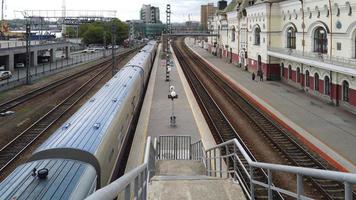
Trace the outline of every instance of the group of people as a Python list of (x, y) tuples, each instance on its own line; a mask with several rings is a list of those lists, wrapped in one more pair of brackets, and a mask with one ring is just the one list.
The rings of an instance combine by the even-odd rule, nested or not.
[[(264, 76), (262, 71), (260, 70), (258, 70), (257, 73), (257, 75), (260, 79), (260, 81), (263, 81), (263, 76)], [(252, 80), (254, 81), (256, 77), (256, 75), (254, 71), (252, 74)]]

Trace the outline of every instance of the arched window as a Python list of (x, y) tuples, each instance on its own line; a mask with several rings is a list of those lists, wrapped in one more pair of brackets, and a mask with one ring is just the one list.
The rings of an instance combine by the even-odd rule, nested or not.
[(298, 67), (296, 71), (296, 80), (299, 84), (300, 82), (300, 76), (301, 78), (300, 72), (300, 68)]
[(255, 45), (260, 45), (260, 40), (261, 38), (260, 37), (261, 31), (259, 26), (257, 26), (254, 31), (255, 41)]
[(330, 79), (327, 75), (324, 79), (324, 91), (325, 95), (330, 95)]
[(285, 77), (284, 74), (284, 63), (281, 63), (281, 77), (284, 78)]
[(288, 28), (287, 33), (287, 48), (294, 49), (296, 48), (296, 32), (294, 28), (293, 27), (289, 27), (291, 28)]
[(309, 72), (308, 69), (305, 73), (305, 83), (306, 87), (310, 87), (310, 81)]
[(314, 52), (323, 53), (323, 54), (327, 53), (328, 42), (327, 38), (327, 34), (326, 30), (322, 27), (318, 27), (314, 32)]
[(354, 58), (356, 58), (356, 37), (355, 35), (354, 42)]
[(290, 64), (288, 67), (288, 79), (292, 79), (292, 68)]
[(314, 75), (314, 89), (315, 91), (319, 91), (319, 76), (316, 72)]
[(234, 42), (235, 40), (235, 30), (236, 32), (235, 27), (232, 28), (231, 37), (231, 41)]
[(343, 93), (342, 98), (343, 96), (343, 101), (348, 102), (349, 100), (349, 83), (347, 81), (343, 81), (342, 87), (343, 89), (342, 88)]

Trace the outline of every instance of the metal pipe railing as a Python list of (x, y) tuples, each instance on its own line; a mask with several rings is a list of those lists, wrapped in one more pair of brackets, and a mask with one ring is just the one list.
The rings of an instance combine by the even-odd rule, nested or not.
[[(226, 170), (214, 164), (212, 168), (212, 162), (215, 163), (219, 160), (228, 160), (228, 158), (232, 158), (235, 163), (235, 159), (241, 167), (243, 172), (249, 180), (250, 184), (250, 189), (242, 185), (246, 193), (250, 193), (249, 199), (254, 199), (255, 195), (254, 192), (256, 185), (263, 187), (268, 191), (268, 198), (272, 200), (272, 192), (275, 191), (299, 199), (311, 199), (303, 195), (303, 177), (310, 177), (340, 182), (344, 184), (345, 194), (345, 199), (350, 200), (353, 198), (352, 185), (356, 183), (356, 174), (341, 172), (326, 170), (291, 166), (258, 162), (252, 160), (237, 139), (233, 139), (215, 146), (206, 150), (205, 154), (207, 163), (207, 175), (216, 175), (222, 173), (231, 173), (230, 169)], [(296, 175), (297, 179), (296, 183), (297, 187), (297, 193), (274, 186), (272, 182), (272, 171), (288, 173)], [(253, 173), (257, 169), (262, 169), (267, 170), (267, 177), (268, 175), (267, 183), (261, 182), (254, 179)], [(233, 153), (226, 151), (226, 154), (222, 155), (213, 155), (211, 154), (224, 148), (227, 149), (229, 146), (234, 145), (234, 151)], [(248, 164), (248, 169), (245, 168), (241, 159), (237, 153), (241, 154)], [(233, 170), (235, 174), (239, 174), (235, 164), (234, 162), (234, 168)]]
[(147, 187), (150, 180), (154, 175), (155, 164), (156, 150), (155, 152), (156, 140), (153, 143), (150, 136), (149, 138), (148, 136), (145, 150), (144, 163), (129, 172), (113, 182), (106, 186), (98, 190), (88, 197), (87, 196), (86, 200), (95, 200), (99, 199), (103, 200), (107, 199), (108, 200), (115, 199), (121, 195), (123, 195), (123, 200), (130, 200), (132, 195), (136, 199), (147, 199)]

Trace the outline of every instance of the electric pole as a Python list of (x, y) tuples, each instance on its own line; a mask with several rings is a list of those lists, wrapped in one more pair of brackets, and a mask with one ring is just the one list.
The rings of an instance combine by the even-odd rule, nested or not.
[(30, 42), (31, 32), (31, 25), (30, 21), (27, 21), (26, 26), (26, 84), (31, 84), (31, 76), (30, 72), (31, 58)]
[(112, 76), (114, 76), (116, 72), (116, 71), (115, 68), (116, 70), (115, 54), (115, 49), (116, 43), (115, 45), (116, 41), (115, 43), (116, 37), (115, 38), (116, 32), (116, 28), (113, 21), (112, 22), (112, 31), (111, 38), (112, 42), (111, 40), (112, 46)]

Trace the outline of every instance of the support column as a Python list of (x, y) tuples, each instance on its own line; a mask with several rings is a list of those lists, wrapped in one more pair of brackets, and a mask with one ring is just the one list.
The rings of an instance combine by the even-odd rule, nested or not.
[(12, 53), (10, 53), (8, 57), (8, 59), (7, 66), (8, 70), (13, 72), (14, 70), (14, 54)]
[(35, 51), (31, 52), (31, 67), (37, 66), (38, 64), (38, 51)]
[(55, 59), (54, 50), (55, 49), (50, 49), (50, 61), (49, 59), (50, 63), (53, 63)]
[(70, 50), (69, 46), (66, 46), (65, 49), (65, 59), (69, 59)]

